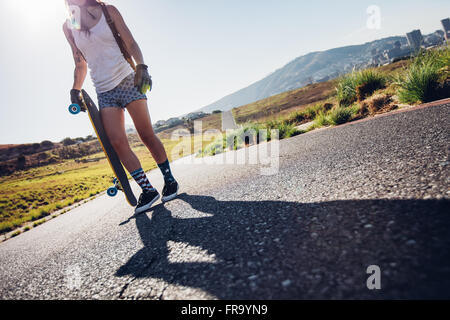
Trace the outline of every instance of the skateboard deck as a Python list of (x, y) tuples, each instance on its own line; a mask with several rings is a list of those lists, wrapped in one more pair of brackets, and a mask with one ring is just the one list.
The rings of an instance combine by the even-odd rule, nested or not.
[(87, 110), (90, 119), (93, 127), (96, 133), (97, 137), (116, 178), (114, 181), (114, 186), (108, 189), (108, 195), (113, 196), (117, 195), (117, 190), (123, 191), (129, 204), (134, 207), (137, 205), (137, 200), (132, 190), (125, 170), (117, 154), (113, 148), (107, 136), (102, 122), (101, 115), (97, 107), (85, 90), (81, 90), (83, 105), (85, 106), (70, 105), (70, 113), (76, 114), (80, 112), (82, 107)]

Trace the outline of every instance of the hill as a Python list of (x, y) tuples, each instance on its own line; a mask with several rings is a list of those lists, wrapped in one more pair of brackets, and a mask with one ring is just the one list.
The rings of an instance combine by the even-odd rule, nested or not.
[(379, 53), (393, 48), (395, 44), (398, 40), (403, 47), (407, 46), (407, 38), (400, 36), (395, 36), (374, 41), (359, 45), (348, 46), (329, 50), (321, 52), (313, 52), (297, 58), (265, 78), (247, 87), (225, 97), (214, 103), (200, 109), (201, 111), (208, 112), (215, 110), (219, 110), (226, 111), (241, 106), (284, 92), (302, 87), (315, 82), (322, 82), (339, 76), (349, 72), (355, 67), (366, 67), (371, 64), (373, 53), (375, 50)]
[[(288, 91), (235, 108), (232, 111), (237, 123), (242, 124), (248, 122), (259, 122), (272, 119), (282, 118), (295, 111), (299, 111), (318, 103), (324, 103), (330, 100), (336, 93), (337, 79), (333, 79), (327, 81), (311, 84), (301, 88)], [(400, 61), (384, 66), (378, 67), (377, 70), (382, 73), (392, 75), (402, 70), (409, 65), (409, 60), (404, 61)]]

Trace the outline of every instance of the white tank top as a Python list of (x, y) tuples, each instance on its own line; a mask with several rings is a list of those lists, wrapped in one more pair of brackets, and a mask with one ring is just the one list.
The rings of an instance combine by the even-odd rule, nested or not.
[(79, 30), (72, 29), (72, 31), (76, 45), (82, 53), (87, 61), (93, 83), (96, 89), (97, 93), (103, 93), (111, 90), (118, 86), (127, 76), (134, 72), (130, 65), (125, 59), (102, 12), (102, 15), (97, 25), (90, 29), (90, 34)]

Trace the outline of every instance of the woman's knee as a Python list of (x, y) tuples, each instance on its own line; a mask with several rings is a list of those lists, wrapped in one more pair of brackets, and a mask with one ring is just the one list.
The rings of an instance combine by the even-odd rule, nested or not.
[(119, 152), (122, 151), (126, 151), (128, 148), (129, 150), (129, 144), (127, 139), (122, 137), (111, 137), (110, 140), (110, 142), (114, 149)]
[(145, 132), (139, 132), (139, 134), (141, 138), (144, 143), (150, 144), (154, 143), (158, 139), (156, 135), (152, 129), (148, 130), (143, 131)]

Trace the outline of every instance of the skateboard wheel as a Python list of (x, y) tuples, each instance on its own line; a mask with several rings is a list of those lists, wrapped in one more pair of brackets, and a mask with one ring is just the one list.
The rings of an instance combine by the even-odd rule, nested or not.
[(69, 106), (69, 112), (74, 115), (76, 115), (80, 113), (81, 111), (81, 107), (77, 104), (73, 104)]
[(111, 197), (113, 197), (117, 195), (118, 191), (119, 190), (115, 187), (111, 187), (107, 190), (107, 194)]

